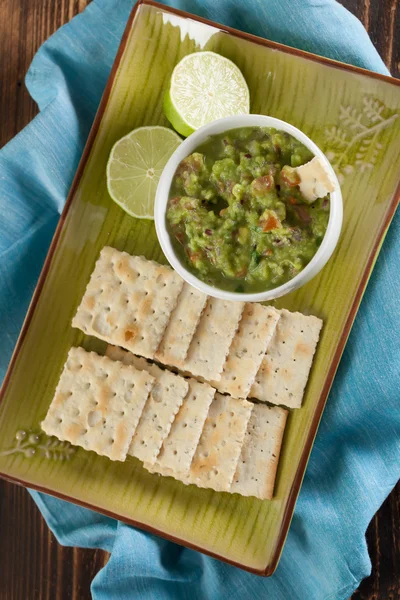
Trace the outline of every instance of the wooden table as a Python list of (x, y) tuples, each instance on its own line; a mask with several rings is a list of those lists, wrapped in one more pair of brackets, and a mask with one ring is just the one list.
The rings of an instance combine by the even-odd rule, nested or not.
[[(105, 552), (60, 547), (52, 535), (28, 493), (24, 488), (0, 480), (0, 600), (84, 600), (90, 597), (90, 582), (101, 567), (107, 562), (108, 556)], [(0, 0), (0, 147), (20, 131), (37, 113), (36, 106), (27, 93), (23, 80), (32, 58), (39, 46), (59, 27), (85, 8), (89, 0)], [(369, 549), (373, 566), (372, 575), (363, 581), (351, 600), (400, 600), (400, 483), (371, 521), (367, 534)], [(343, 4), (363, 22), (380, 54), (394, 76), (400, 77), (400, 5), (398, 0), (341, 0)]]

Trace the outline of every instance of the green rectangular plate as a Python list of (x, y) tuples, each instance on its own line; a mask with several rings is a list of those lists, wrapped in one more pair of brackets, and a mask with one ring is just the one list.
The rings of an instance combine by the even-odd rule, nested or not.
[[(400, 87), (395, 80), (269, 42), (148, 2), (140, 2), (133, 11), (91, 133), (3, 386), (0, 413), (0, 473), (3, 477), (116, 517), (259, 574), (270, 575), (277, 565), (323, 408), (354, 317), (385, 233), (395, 210), (400, 170)], [(231, 59), (240, 67), (249, 85), (252, 99), (251, 111), (281, 118), (299, 127), (324, 150), (334, 166), (341, 181), (344, 200), (344, 227), (337, 249), (323, 271), (311, 282), (275, 305), (323, 317), (325, 324), (302, 409), (290, 413), (284, 440), (274, 500), (264, 501), (201, 489), (147, 473), (134, 458), (120, 464), (79, 449), (68, 461), (56, 461), (39, 451), (32, 457), (8, 451), (14, 447), (16, 430), (38, 430), (49, 405), (70, 345), (83, 344), (85, 348), (102, 350), (102, 344), (73, 330), (70, 325), (101, 247), (109, 245), (164, 262), (152, 221), (132, 219), (111, 201), (107, 192), (105, 172), (108, 156), (114, 141), (140, 125), (166, 124), (161, 102), (173, 68), (185, 54), (204, 49), (213, 50)]]

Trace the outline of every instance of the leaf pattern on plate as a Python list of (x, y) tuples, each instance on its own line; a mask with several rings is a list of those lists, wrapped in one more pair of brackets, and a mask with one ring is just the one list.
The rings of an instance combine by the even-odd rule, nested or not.
[(325, 130), (325, 138), (328, 143), (326, 154), (337, 174), (339, 180), (342, 184), (346, 175), (353, 173), (356, 167), (362, 173), (373, 168), (379, 155), (383, 148), (383, 144), (379, 141), (383, 130), (391, 126), (394, 121), (398, 118), (399, 114), (386, 108), (384, 104), (372, 96), (366, 95), (362, 99), (363, 104), (361, 108), (339, 105), (338, 125), (329, 125)]
[(54, 437), (48, 436), (42, 432), (18, 430), (15, 435), (14, 446), (7, 450), (0, 452), (0, 456), (5, 456), (18, 453), (22, 453), (25, 457), (30, 458), (38, 454), (50, 460), (69, 460), (76, 451), (78, 449), (66, 441), (61, 441)]

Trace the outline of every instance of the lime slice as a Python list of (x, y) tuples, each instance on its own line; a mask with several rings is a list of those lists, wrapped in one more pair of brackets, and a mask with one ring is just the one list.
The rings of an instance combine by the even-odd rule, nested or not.
[(163, 169), (169, 158), (182, 141), (180, 137), (172, 130), (162, 126), (149, 126), (137, 128), (116, 142), (111, 151), (107, 166), (107, 185), (110, 197), (130, 215), (139, 218), (154, 219), (154, 202), (157, 185)]
[(170, 87), (166, 94), (164, 101), (164, 110), (168, 119), (176, 130), (184, 136), (188, 136), (203, 125), (222, 117), (249, 113), (249, 89), (241, 71), (235, 64), (226, 58), (213, 52), (206, 51), (190, 54), (183, 58), (174, 69), (171, 79)]

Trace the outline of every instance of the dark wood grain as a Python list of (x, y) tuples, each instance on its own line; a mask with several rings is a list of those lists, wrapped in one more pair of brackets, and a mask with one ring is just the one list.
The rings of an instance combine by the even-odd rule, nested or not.
[(38, 509), (25, 488), (1, 480), (0, 490), (0, 600), (84, 600), (90, 598), (90, 584), (95, 575), (108, 561), (108, 553), (98, 550), (85, 550), (77, 548), (67, 548), (59, 545), (47, 526)]
[[(30, 496), (24, 488), (0, 480), (0, 600), (85, 600), (90, 598), (90, 583), (97, 572), (108, 560), (107, 552), (67, 548), (59, 545), (49, 530)], [(35, 116), (37, 109), (23, 84), (24, 76), (37, 49), (55, 30), (85, 8), (90, 0), (0, 0), (0, 148)], [(376, 514), (368, 529), (367, 538), (373, 569), (371, 576), (365, 579), (351, 600), (400, 600), (400, 483)], [(372, 40), (393, 75), (400, 78), (400, 5), (398, 0), (341, 0), (342, 4), (360, 19), (369, 32)]]

